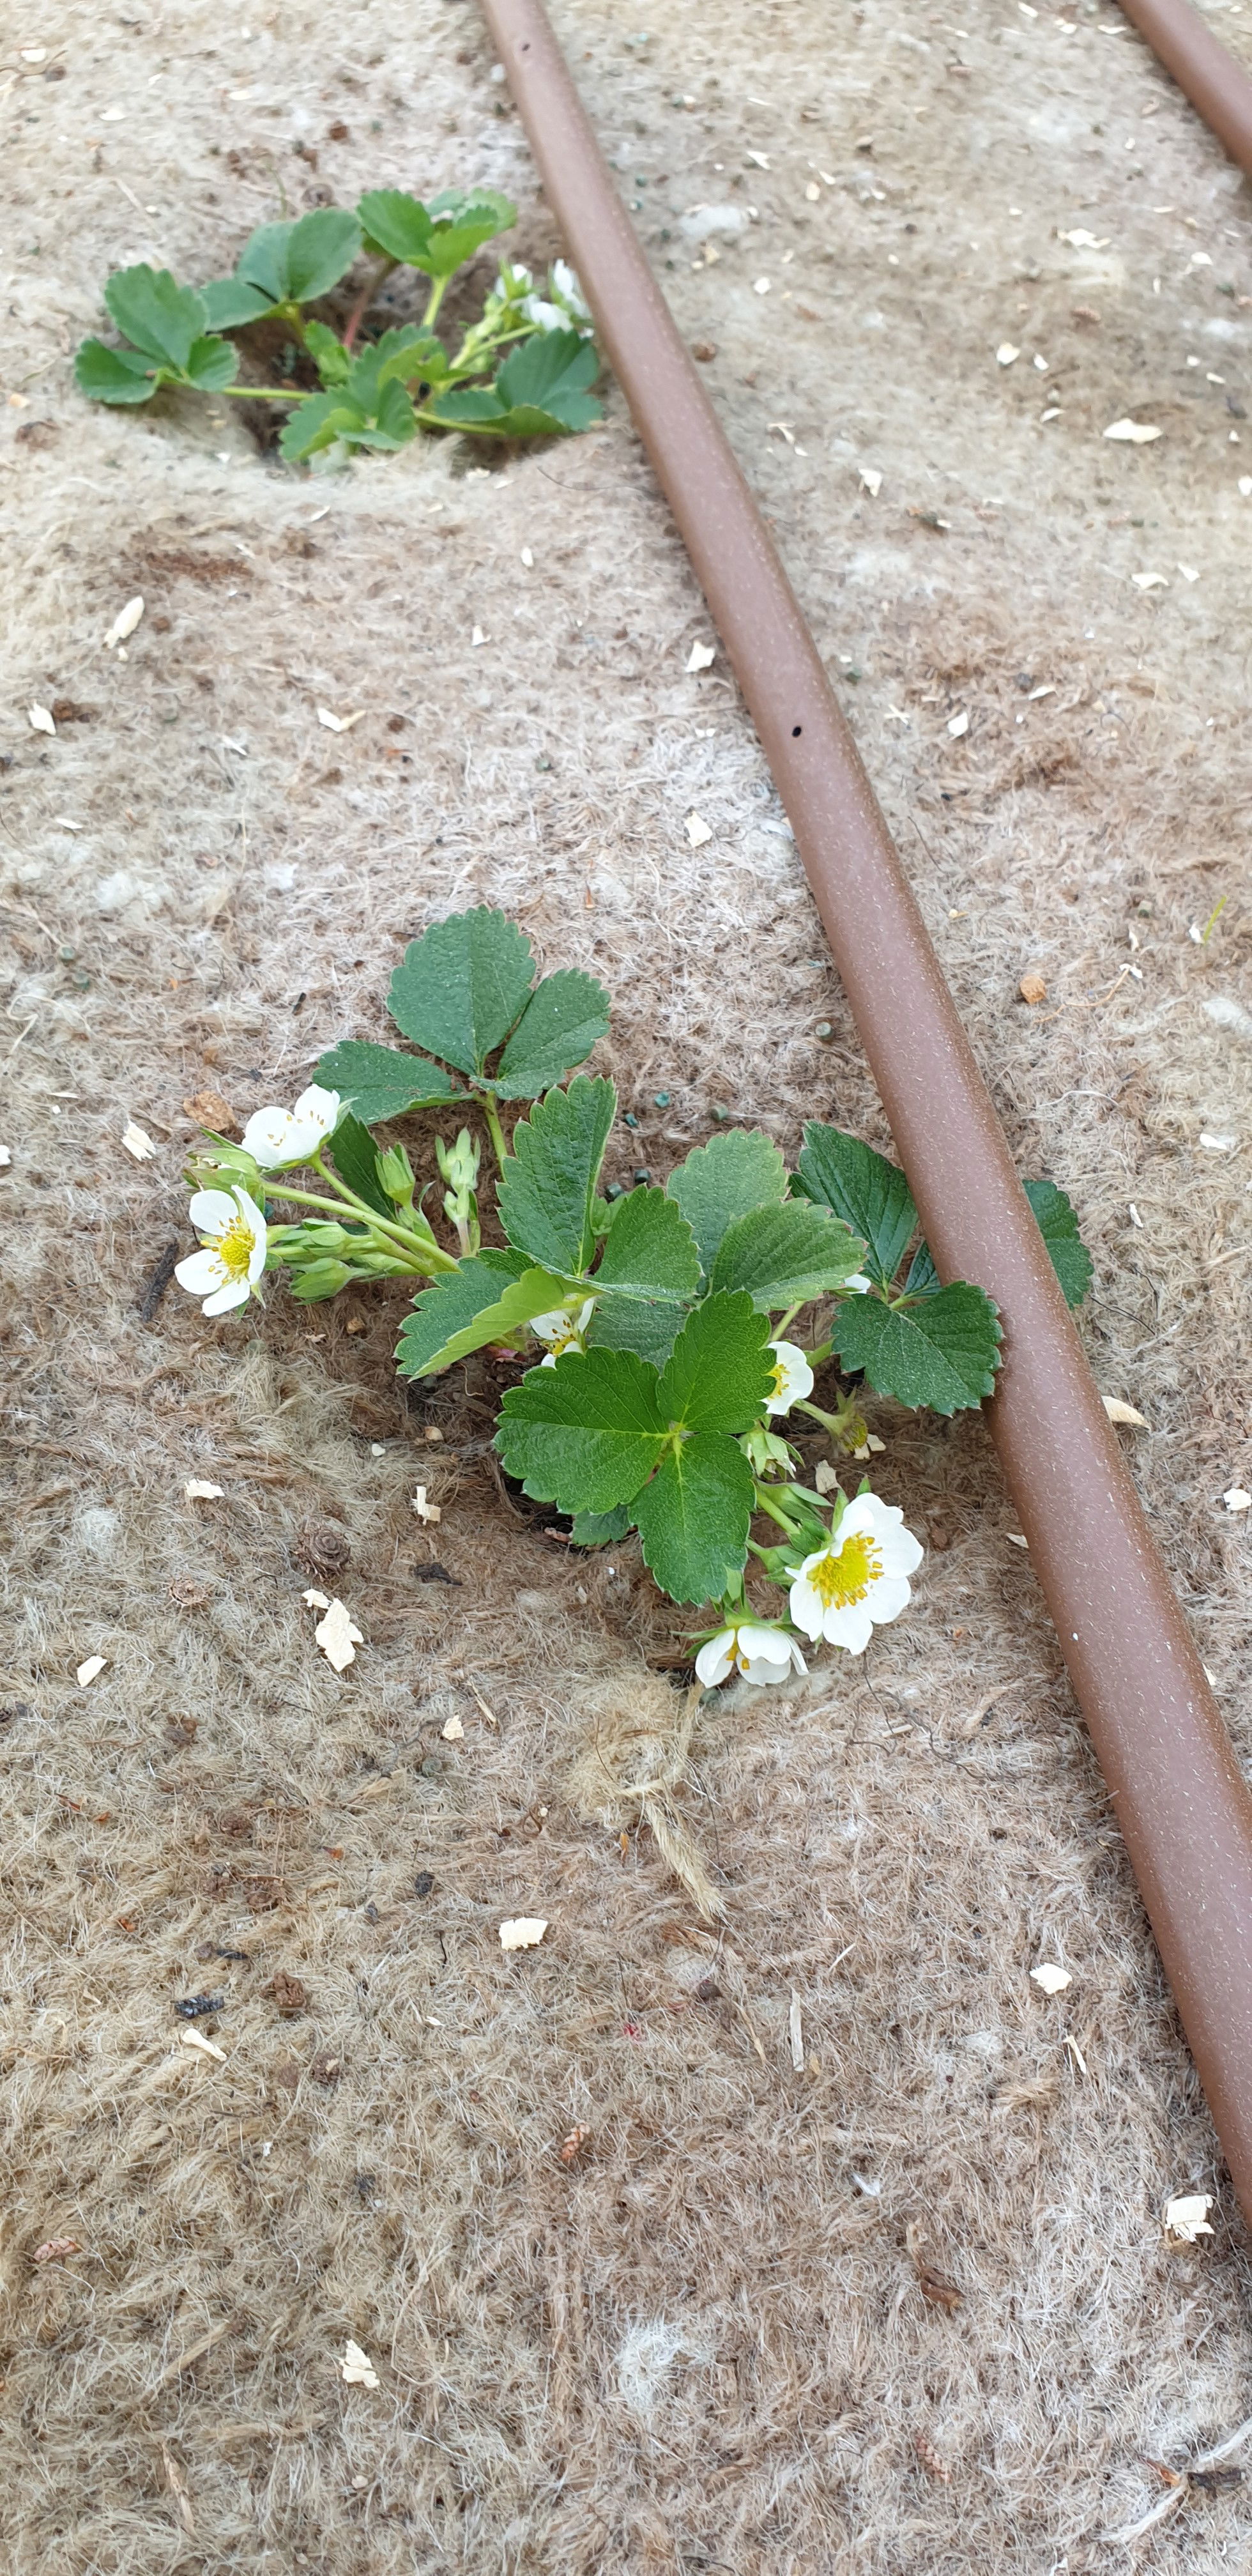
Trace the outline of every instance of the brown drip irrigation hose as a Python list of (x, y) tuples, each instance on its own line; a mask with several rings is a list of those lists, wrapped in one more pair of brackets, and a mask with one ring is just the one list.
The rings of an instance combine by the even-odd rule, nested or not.
[(1226, 49), (1187, 0), (1119, 0), (1124, 13), (1148, 44), (1231, 156), (1252, 179), (1252, 76)]
[(977, 1280), (999, 1301), (1005, 1330), (1004, 1365), (988, 1414), (1003, 1468), (1117, 1812), (1118, 1819), (1244, 2212), (1252, 2219), (1252, 1800), (1108, 1421), (1001, 1128), (892, 841), (787, 577), (618, 197), (540, 0), (482, 0), (487, 18), (603, 343), (683, 538), (772, 768), (941, 1277)]

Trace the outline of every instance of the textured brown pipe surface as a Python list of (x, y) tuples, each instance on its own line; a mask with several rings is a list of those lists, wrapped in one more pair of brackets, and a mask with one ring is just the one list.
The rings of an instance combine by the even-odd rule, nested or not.
[(889, 834), (793, 592), (628, 221), (539, 0), (483, 0), (559, 225), (596, 316), (597, 327), (680, 529), (774, 773), (941, 1276), (981, 1282), (1002, 1307), (1006, 1358), (989, 1417), (1016, 1507), (1100, 1761), (1236, 2186), (1252, 2219), (1252, 1800), (1098, 1395), (1004, 1136)]
[(1228, 52), (1188, 0), (1119, 0), (1125, 15), (1135, 26), (1233, 159), (1252, 179), (1252, 75)]

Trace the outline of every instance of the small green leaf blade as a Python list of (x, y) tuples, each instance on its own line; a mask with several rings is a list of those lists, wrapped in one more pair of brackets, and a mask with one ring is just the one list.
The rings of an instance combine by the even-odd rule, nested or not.
[(114, 406), (136, 406), (150, 401), (158, 389), (153, 360), (142, 353), (128, 349), (115, 349), (97, 338), (88, 338), (80, 345), (75, 357), (75, 378), (80, 389), (88, 398)]
[(565, 1293), (561, 1283), (533, 1267), (524, 1269), (519, 1278), (505, 1279), (495, 1264), (469, 1259), (421, 1292), (402, 1328), (396, 1354), (398, 1373), (411, 1378), (428, 1377), (490, 1342), (514, 1333), (537, 1316), (559, 1304)]
[(587, 390), (599, 371), (599, 357), (592, 342), (573, 330), (535, 334), (510, 352), (496, 376), (496, 390), (510, 417), (509, 435), (520, 437), (549, 434), (553, 425), (559, 430), (576, 431), (589, 427), (601, 417), (600, 408)]
[(804, 1129), (804, 1147), (798, 1163), (797, 1181), (809, 1199), (829, 1207), (853, 1232), (867, 1239), (866, 1269), (885, 1288), (891, 1285), (917, 1221), (915, 1206), (903, 1172), (857, 1138), (829, 1126), (811, 1121)]
[(760, 1417), (773, 1387), (774, 1364), (769, 1345), (769, 1318), (757, 1309), (750, 1294), (712, 1294), (692, 1312), (682, 1329), (660, 1380), (658, 1399), (662, 1417), (693, 1432), (743, 1433)]
[(761, 1132), (737, 1129), (711, 1139), (706, 1146), (695, 1148), (669, 1176), (666, 1191), (676, 1201), (695, 1233), (703, 1274), (708, 1274), (728, 1224), (757, 1207), (782, 1202), (787, 1192), (786, 1166), (780, 1150)]
[(511, 1243), (548, 1268), (577, 1276), (587, 1269), (595, 1244), (593, 1212), (597, 1181), (618, 1098), (613, 1083), (603, 1077), (577, 1076), (565, 1091), (554, 1089), (532, 1107), (529, 1119), (519, 1122), (498, 1184), (498, 1213)]
[(346, 210), (327, 207), (315, 209), (295, 221), (273, 223), (257, 228), (245, 246), (235, 267), (238, 280), (267, 294), (272, 304), (312, 301), (328, 293), (348, 269), (361, 247), (361, 227), (356, 215)]
[(429, 274), (423, 267), (423, 258), (429, 243), (431, 224), (429, 211), (423, 202), (400, 190), (377, 190), (368, 192), (358, 202), (357, 213), (367, 238), (382, 252), (401, 264), (414, 266)]
[(346, 386), (353, 365), (351, 353), (328, 326), (318, 320), (311, 320), (303, 326), (305, 348), (316, 364), (322, 385), (330, 391)]
[(764, 1312), (812, 1299), (836, 1287), (859, 1266), (865, 1247), (837, 1218), (802, 1198), (755, 1209), (733, 1221), (726, 1229), (709, 1274), (712, 1291), (746, 1289)]
[(930, 1296), (939, 1293), (941, 1283), (927, 1244), (923, 1241), (918, 1246), (909, 1267), (904, 1284), (904, 1294), (910, 1297), (918, 1295)]
[(382, 1188), (377, 1175), (377, 1149), (367, 1126), (350, 1112), (340, 1117), (329, 1145), (334, 1165), (342, 1181), (377, 1214), (391, 1222), (395, 1222), (395, 1208)]
[(516, 222), (516, 207), (508, 197), (486, 189), (468, 192), (442, 191), (427, 204), (399, 190), (373, 190), (360, 199), (358, 212), (368, 238), (391, 257), (433, 279), (448, 277), (487, 242)]
[(433, 925), (409, 946), (390, 983), (388, 1010), (404, 1036), (465, 1074), (482, 1078), (487, 1057), (505, 1040), (524, 1009), (534, 976), (534, 955), (526, 935), (499, 910), (481, 906)]
[(927, 1407), (944, 1416), (977, 1406), (992, 1391), (1002, 1335), (995, 1306), (979, 1287), (956, 1281), (912, 1307), (891, 1308), (874, 1295), (851, 1297), (837, 1306), (831, 1330), (844, 1369), (860, 1369), (873, 1389), (912, 1408)]
[(343, 1040), (319, 1059), (314, 1076), (321, 1087), (336, 1091), (365, 1125), (372, 1126), (418, 1108), (434, 1106), (468, 1097), (443, 1067), (397, 1049), (368, 1041)]
[(648, 1301), (608, 1293), (599, 1299), (585, 1335), (588, 1346), (631, 1351), (661, 1370), (668, 1360), (688, 1309), (671, 1301)]
[(238, 353), (229, 342), (215, 335), (203, 335), (194, 341), (188, 354), (185, 372), (187, 381), (196, 389), (206, 393), (219, 391), (234, 381), (238, 371)]
[(584, 1061), (609, 1028), (609, 995), (594, 977), (575, 969), (561, 969), (544, 978), (534, 990), (503, 1051), (492, 1085), (500, 1098), (534, 1098)]
[(300, 461), (333, 445), (336, 439), (359, 431), (365, 424), (359, 409), (347, 403), (342, 392), (329, 392), (309, 397), (295, 408), (283, 426), (279, 440), (279, 451), (287, 462)]
[(658, 1188), (639, 1186), (619, 1202), (617, 1215), (607, 1237), (595, 1285), (642, 1297), (684, 1301), (694, 1297), (700, 1279), (699, 1258), (692, 1230), (674, 1201)]
[(625, 1536), (630, 1526), (629, 1505), (620, 1505), (613, 1512), (601, 1513), (580, 1512), (574, 1516), (570, 1537), (571, 1544), (587, 1547), (598, 1547), (618, 1541)]
[(213, 281), (200, 288), (207, 326), (213, 333), (246, 326), (272, 312), (274, 300), (261, 289), (249, 284), (236, 273), (226, 279)]
[(114, 273), (106, 282), (103, 300), (116, 326), (135, 347), (155, 361), (183, 373), (193, 343), (205, 333), (205, 306), (196, 290), (179, 286), (169, 270), (156, 270), (142, 263)]
[(1023, 1186), (1041, 1231), (1068, 1305), (1072, 1310), (1081, 1303), (1090, 1286), (1094, 1268), (1092, 1257), (1081, 1239), (1077, 1214), (1066, 1193), (1049, 1181), (1026, 1181)]
[(745, 1565), (755, 1489), (751, 1467), (732, 1437), (707, 1431), (691, 1437), (664, 1458), (659, 1470), (634, 1501), (633, 1517), (640, 1534), (644, 1558), (660, 1588), (677, 1601), (697, 1603), (720, 1599), (739, 1577)]
[(450, 387), (437, 393), (426, 407), (426, 414), (435, 424), (449, 427), (472, 426), (479, 429), (488, 428), (502, 435), (509, 415), (492, 390), (476, 387)]
[(554, 1368), (537, 1367), (505, 1394), (495, 1443), (504, 1465), (535, 1499), (554, 1502), (566, 1513), (609, 1512), (632, 1500), (654, 1468), (667, 1438), (657, 1407), (657, 1372), (630, 1352), (596, 1349), (559, 1358)]

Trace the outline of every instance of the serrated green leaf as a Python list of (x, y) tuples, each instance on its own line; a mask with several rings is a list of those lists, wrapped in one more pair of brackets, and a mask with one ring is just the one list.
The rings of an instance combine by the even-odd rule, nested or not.
[(644, 1558), (661, 1588), (674, 1600), (697, 1603), (720, 1599), (738, 1578), (745, 1566), (755, 1487), (752, 1469), (734, 1440), (720, 1432), (698, 1433), (665, 1456), (658, 1471), (633, 1502), (632, 1515), (640, 1534)]
[(368, 413), (376, 413), (385, 387), (393, 381), (406, 386), (425, 378), (429, 361), (444, 357), (442, 347), (434, 333), (415, 324), (387, 330), (377, 341), (367, 344), (352, 363), (346, 381), (347, 394)]
[(762, 1311), (775, 1310), (819, 1296), (858, 1269), (865, 1247), (837, 1218), (802, 1198), (756, 1209), (734, 1220), (725, 1231), (710, 1273), (710, 1288), (715, 1291), (745, 1288)]
[(675, 1203), (659, 1188), (639, 1186), (618, 1202), (618, 1214), (605, 1240), (603, 1256), (594, 1280), (597, 1288), (612, 1288), (630, 1296), (679, 1302), (693, 1298), (699, 1282), (699, 1259), (692, 1230)]
[(624, 1537), (630, 1526), (629, 1505), (622, 1505), (612, 1512), (604, 1513), (579, 1512), (574, 1518), (570, 1534), (571, 1544), (588, 1547), (597, 1547), (618, 1541)]
[(311, 320), (303, 325), (305, 349), (316, 365), (323, 387), (333, 391), (346, 385), (353, 366), (351, 353), (328, 326), (317, 320)]
[(211, 331), (218, 332), (243, 327), (263, 317), (273, 310), (273, 299), (260, 288), (247, 284), (237, 273), (223, 280), (213, 281), (198, 289), (204, 305), (207, 326)]
[(389, 256), (433, 279), (449, 276), (487, 242), (516, 222), (516, 208), (510, 199), (485, 189), (468, 192), (442, 191), (427, 204), (400, 190), (373, 190), (360, 199), (358, 212), (368, 238)]
[(1047, 1247), (1068, 1305), (1073, 1309), (1079, 1305), (1090, 1287), (1094, 1267), (1091, 1256), (1081, 1239), (1077, 1214), (1065, 1192), (1049, 1181), (1027, 1181), (1023, 1185)]
[(136, 350), (112, 348), (97, 338), (89, 338), (80, 345), (75, 357), (75, 378), (79, 387), (89, 398), (115, 406), (136, 406), (150, 401), (158, 389), (159, 377), (150, 358)]
[(357, 408), (346, 403), (342, 392), (316, 394), (298, 404), (284, 424), (279, 440), (280, 454), (289, 462), (301, 461), (332, 446), (338, 438), (362, 427), (362, 416)]
[(566, 1292), (561, 1282), (530, 1266), (517, 1277), (505, 1280), (495, 1262), (471, 1258), (421, 1292), (401, 1331), (396, 1357), (399, 1374), (413, 1378), (429, 1376), (484, 1345), (514, 1333), (537, 1316), (560, 1304)]
[(589, 1346), (634, 1352), (660, 1370), (672, 1352), (676, 1336), (689, 1311), (685, 1306), (667, 1301), (644, 1302), (634, 1298), (607, 1293), (598, 1300), (585, 1336)]
[(397, 1117), (413, 1109), (438, 1105), (468, 1097), (442, 1066), (375, 1042), (346, 1040), (319, 1058), (314, 1077), (323, 1088), (337, 1091), (364, 1124), (371, 1126)]
[(183, 373), (193, 344), (205, 331), (206, 316), (203, 301), (195, 290), (180, 286), (168, 270), (154, 270), (144, 262), (110, 275), (104, 290), (104, 302), (116, 326), (134, 346), (152, 360)]
[(658, 1402), (663, 1419), (693, 1432), (744, 1433), (760, 1416), (773, 1389), (774, 1371), (767, 1316), (758, 1310), (746, 1290), (731, 1294), (712, 1294), (694, 1310), (682, 1328), (660, 1380)]
[(891, 1285), (917, 1221), (915, 1206), (903, 1172), (860, 1140), (832, 1127), (813, 1122), (806, 1125), (796, 1178), (807, 1197), (830, 1208), (854, 1233), (866, 1238), (867, 1254), (864, 1267), (885, 1288)]
[(396, 1209), (383, 1190), (377, 1174), (377, 1149), (367, 1126), (350, 1113), (341, 1115), (330, 1142), (330, 1152), (334, 1165), (343, 1183), (379, 1215), (394, 1223)]
[(565, 1512), (608, 1512), (633, 1499), (655, 1465), (668, 1439), (657, 1408), (657, 1372), (631, 1353), (594, 1348), (581, 1355), (567, 1354), (552, 1368), (538, 1367), (505, 1393), (495, 1444), (509, 1473), (520, 1478), (533, 1498), (554, 1502)]
[(505, 407), (491, 389), (468, 386), (453, 386), (438, 390), (426, 407), (426, 416), (436, 424), (453, 428), (464, 426), (490, 429), (504, 435), (503, 426), (509, 416)]
[(467, 1075), (483, 1077), (487, 1057), (503, 1043), (524, 1009), (534, 975), (533, 951), (525, 934), (500, 911), (483, 906), (435, 924), (409, 946), (391, 981), (387, 1008), (404, 1036)]
[(561, 969), (544, 978), (534, 990), (503, 1052), (492, 1085), (500, 1098), (534, 1098), (585, 1060), (609, 1026), (609, 995), (596, 979), (576, 969)]
[(217, 336), (203, 335), (194, 341), (189, 352), (185, 371), (186, 379), (195, 389), (206, 393), (219, 391), (234, 381), (238, 371), (238, 353), (229, 342)]
[[(534, 334), (512, 350), (497, 372), (496, 391), (514, 423), (529, 412), (570, 432), (584, 429), (600, 418), (600, 408), (586, 391), (599, 371), (599, 358), (593, 343), (574, 330)], [(509, 434), (519, 436), (546, 434), (543, 430), (515, 426)]]
[(364, 448), (393, 451), (408, 443), (416, 433), (417, 423), (412, 399), (404, 385), (392, 379), (383, 386), (375, 412), (362, 414), (358, 424), (341, 432), (349, 445)]
[(361, 247), (361, 228), (356, 216), (347, 209), (319, 208), (294, 221), (273, 223), (258, 228), (247, 242), (236, 265), (236, 277), (245, 284), (262, 291), (273, 304), (312, 301), (328, 293), (349, 268)]
[(910, 1307), (890, 1308), (874, 1295), (855, 1296), (839, 1303), (831, 1326), (834, 1346), (845, 1369), (860, 1369), (876, 1392), (891, 1395), (912, 1408), (928, 1407), (943, 1415), (974, 1407), (992, 1390), (1002, 1334), (994, 1305), (980, 1288), (958, 1281)]
[(498, 1214), (510, 1243), (550, 1269), (578, 1276), (586, 1269), (594, 1248), (593, 1208), (598, 1177), (616, 1105), (615, 1085), (603, 1077), (577, 1076), (565, 1091), (551, 1090), (516, 1127), (498, 1186)]
[(917, 1248), (905, 1278), (903, 1293), (907, 1296), (922, 1295), (929, 1296), (939, 1293), (941, 1283), (927, 1244), (923, 1241)]
[(780, 1150), (758, 1131), (732, 1130), (693, 1150), (670, 1175), (665, 1188), (681, 1209), (695, 1233), (703, 1273), (707, 1276), (728, 1224), (757, 1207), (784, 1201), (787, 1187), (786, 1167)]

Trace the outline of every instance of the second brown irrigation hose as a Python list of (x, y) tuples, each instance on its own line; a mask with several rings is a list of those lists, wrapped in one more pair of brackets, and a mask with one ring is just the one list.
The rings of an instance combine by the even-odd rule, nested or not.
[(1232, 157), (1252, 179), (1252, 75), (1228, 52), (1188, 0), (1119, 0), (1125, 14)]
[(1252, 2219), (1252, 1800), (1106, 1415), (1007, 1144), (890, 835), (787, 577), (618, 197), (540, 0), (482, 0), (487, 18), (601, 338), (684, 540), (777, 783), (939, 1271), (979, 1282), (999, 1301), (1005, 1329), (1004, 1366), (988, 1412), (1004, 1470), (1091, 1734), (1244, 2212)]

